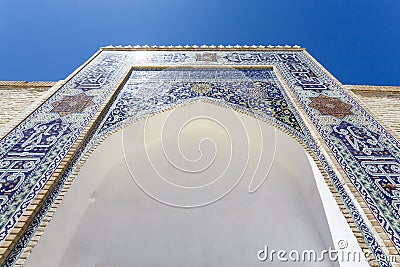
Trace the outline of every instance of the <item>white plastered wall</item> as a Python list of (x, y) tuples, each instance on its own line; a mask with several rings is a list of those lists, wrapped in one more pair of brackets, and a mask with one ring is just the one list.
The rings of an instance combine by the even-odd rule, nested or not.
[[(276, 258), (260, 261), (256, 255), (267, 246), (269, 250), (301, 251), (313, 249), (317, 252), (331, 248), (338, 249), (337, 244), (340, 240), (346, 240), (349, 250), (361, 251), (359, 246), (315, 164), (295, 140), (264, 122), (258, 122), (253, 118), (222, 107), (199, 102), (154, 116), (147, 121), (136, 122), (106, 139), (88, 159), (28, 260), (25, 266), (275, 266), (295, 264), (299, 266), (339, 266), (327, 260), (323, 262), (283, 263)], [(161, 148), (166, 149), (171, 160), (179, 159), (182, 153), (191, 161), (184, 168), (196, 167), (196, 160), (203, 153), (198, 163), (200, 167), (210, 161), (212, 166), (199, 173), (198, 179), (207, 179), (225, 168), (227, 161), (230, 169), (226, 171), (225, 182), (206, 192), (203, 202), (230, 183), (234, 184), (243, 172), (243, 177), (226, 196), (211, 204), (196, 208), (171, 207), (153, 199), (168, 199), (168, 203), (181, 203), (184, 193), (170, 194), (164, 191), (151, 191), (152, 197), (142, 191), (135, 181), (134, 176), (145, 189), (160, 188), (154, 166), (163, 176), (177, 183), (195, 184), (199, 181), (190, 181), (190, 173), (171, 168)], [(368, 266), (365, 261), (349, 262), (344, 261), (340, 266)], [(185, 126), (177, 140), (177, 130), (185, 121), (199, 117)], [(253, 183), (262, 184), (256, 192), (249, 194), (249, 185)], [(187, 203), (196, 203), (197, 199), (188, 198)], [(180, 143), (180, 152), (173, 146)]]

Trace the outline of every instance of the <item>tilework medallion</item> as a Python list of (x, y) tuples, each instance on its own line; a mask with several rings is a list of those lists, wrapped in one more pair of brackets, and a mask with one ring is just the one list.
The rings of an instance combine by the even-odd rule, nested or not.
[(83, 93), (81, 93), (76, 95), (70, 96), (66, 96), (60, 101), (55, 101), (51, 104), (55, 107), (51, 110), (51, 112), (55, 112), (59, 114), (60, 116), (64, 116), (68, 115), (72, 113), (81, 113), (85, 108), (93, 105), (93, 104), (92, 100), (93, 96), (88, 96)]
[(350, 110), (352, 106), (349, 104), (342, 102), (340, 99), (336, 98), (328, 97), (322, 94), (317, 97), (310, 97), (311, 102), (309, 106), (315, 109), (320, 111), (322, 115), (329, 115), (339, 118), (337, 119), (342, 119), (347, 115), (351, 115), (352, 113)]
[(196, 61), (214, 62), (216, 62), (218, 61), (218, 57), (216, 53), (204, 52), (202, 53), (196, 53)]
[(195, 84), (191, 87), (192, 88), (190, 89), (198, 94), (203, 94), (208, 92), (212, 90), (212, 88), (209, 84), (203, 83), (197, 83)]

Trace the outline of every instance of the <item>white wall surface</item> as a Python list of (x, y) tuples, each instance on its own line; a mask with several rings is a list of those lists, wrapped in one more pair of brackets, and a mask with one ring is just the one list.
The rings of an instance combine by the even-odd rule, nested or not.
[[(337, 226), (343, 234), (334, 236), (335, 241), (346, 238), (351, 246), (358, 246), (343, 218), (323, 184), (318, 186), (311, 165), (303, 148), (290, 137), (267, 124), (228, 109), (204, 103), (194, 103), (130, 125), (104, 141), (87, 161), (28, 260), (26, 266), (238, 266), (338, 266), (327, 259), (323, 262), (283, 263), (277, 260), (261, 262), (257, 257), (258, 251), (268, 246), (269, 250), (315, 250), (318, 254), (323, 250), (335, 247), (331, 232), (333, 225), (327, 222), (324, 206), (335, 211), (328, 217), (339, 222)], [(322, 202), (318, 188), (323, 188), (325, 196)], [(251, 190), (261, 185), (255, 193), (249, 193), (249, 184)], [(179, 206), (201, 206), (190, 208), (183, 208)], [(346, 266), (358, 266), (354, 262)], [(322, 175), (317, 182), (323, 182)]]

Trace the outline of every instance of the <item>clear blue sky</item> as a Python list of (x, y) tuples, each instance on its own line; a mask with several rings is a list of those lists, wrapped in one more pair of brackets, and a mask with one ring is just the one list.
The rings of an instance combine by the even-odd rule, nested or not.
[(166, 1), (98, 0), (36, 0), (0, 0), (0, 56), (1, 60), (0, 73), (0, 80), (58, 80), (66, 77), (102, 46), (111, 45), (154, 45), (229, 44), (300, 45), (304, 47), (344, 84), (400, 85), (400, 0), (384, 0), (380, 1), (362, 0), (338, 0), (334, 1), (318, 0), (297, 0), (223, 1), (214, 0), (180, 1), (170, 0)]

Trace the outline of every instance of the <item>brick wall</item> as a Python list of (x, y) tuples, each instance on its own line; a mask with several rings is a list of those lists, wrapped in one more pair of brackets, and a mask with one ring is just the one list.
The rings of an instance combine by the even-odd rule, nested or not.
[(346, 88), (351, 90), (355, 94), (358, 99), (362, 101), (373, 114), (374, 116), (384, 127), (389, 128), (388, 130), (394, 135), (400, 136), (400, 87), (390, 86), (369, 86), (347, 85)]
[(30, 82), (14, 81), (10, 82), (6, 81), (0, 81), (0, 129), (8, 123), (19, 116), (24, 110), (30, 107), (34, 104), (38, 106), (46, 99), (38, 99), (51, 88), (51, 86), (55, 84), (54, 82)]

